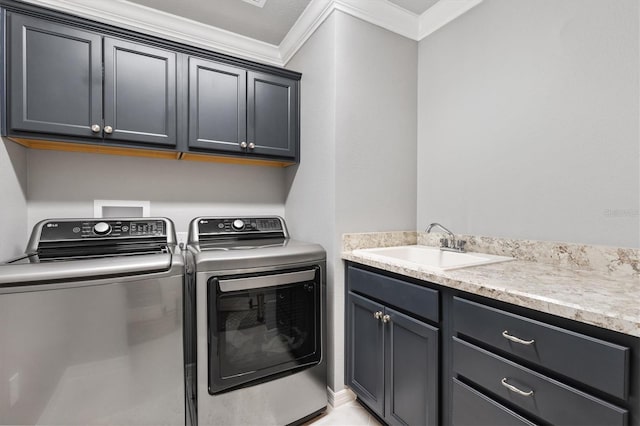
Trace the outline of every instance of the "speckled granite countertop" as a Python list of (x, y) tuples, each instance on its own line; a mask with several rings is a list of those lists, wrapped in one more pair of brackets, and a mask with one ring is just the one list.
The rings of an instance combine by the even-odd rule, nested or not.
[[(609, 264), (614, 263), (617, 268), (588, 268), (583, 257), (578, 265), (550, 261), (546, 262), (530, 253), (517, 253), (517, 249), (522, 250), (522, 244), (515, 244), (510, 240), (512, 251), (504, 251), (504, 240), (492, 240), (492, 249), (476, 250), (480, 245), (473, 242), (469, 235), (471, 246), (468, 251), (474, 251), (516, 257), (514, 261), (436, 272), (418, 267), (409, 267), (393, 260), (382, 262), (353, 254), (352, 250), (359, 248), (420, 244), (429, 245), (434, 241), (415, 233), (346, 234), (343, 238), (343, 259), (501, 301), (593, 325), (635, 336), (640, 338), (640, 277), (638, 273), (638, 249), (628, 249), (598, 248), (590, 259), (594, 265), (603, 265), (602, 256), (616, 257), (616, 262), (603, 262)], [(562, 252), (571, 254), (575, 250), (585, 252), (584, 246), (554, 243), (556, 248)], [(550, 251), (545, 256), (551, 259), (558, 259)], [(555, 250), (546, 246), (544, 251)], [(521, 260), (522, 256), (533, 260)]]

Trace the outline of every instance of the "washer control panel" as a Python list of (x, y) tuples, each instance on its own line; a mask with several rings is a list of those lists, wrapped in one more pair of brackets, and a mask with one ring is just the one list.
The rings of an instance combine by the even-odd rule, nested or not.
[(166, 223), (162, 220), (121, 220), (97, 219), (96, 220), (62, 221), (51, 220), (43, 224), (40, 236), (40, 241), (51, 241), (104, 238), (156, 237), (162, 237), (166, 235)]
[(261, 233), (284, 232), (282, 221), (279, 217), (264, 217), (258, 218), (242, 217), (240, 218), (203, 218), (198, 221), (198, 233), (210, 235), (215, 234), (240, 233)]

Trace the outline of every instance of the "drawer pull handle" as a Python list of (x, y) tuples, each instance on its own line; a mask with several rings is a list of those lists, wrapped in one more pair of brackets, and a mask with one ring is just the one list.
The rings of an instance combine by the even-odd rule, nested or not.
[(378, 311), (373, 314), (373, 315), (375, 319), (380, 320), (382, 318), (383, 314), (383, 312), (382, 311)]
[(502, 332), (502, 336), (507, 339), (514, 342), (525, 345), (530, 345), (534, 343), (535, 341), (534, 339), (528, 340), (524, 340), (514, 336), (510, 335), (507, 330), (506, 330)]
[(513, 392), (523, 396), (531, 396), (535, 393), (533, 392), (535, 391), (531, 390), (527, 392), (523, 391), (512, 385), (507, 382), (507, 378), (503, 378), (501, 381), (501, 384), (508, 389)]

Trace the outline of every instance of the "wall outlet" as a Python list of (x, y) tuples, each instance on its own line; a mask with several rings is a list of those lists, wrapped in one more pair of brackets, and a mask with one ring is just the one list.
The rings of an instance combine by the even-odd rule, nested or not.
[(18, 401), (20, 394), (20, 377), (18, 371), (10, 377), (9, 382), (9, 398), (10, 406), (12, 406)]

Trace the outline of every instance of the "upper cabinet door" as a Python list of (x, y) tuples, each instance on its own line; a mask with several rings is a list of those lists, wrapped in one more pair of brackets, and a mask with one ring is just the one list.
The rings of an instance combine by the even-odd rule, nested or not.
[[(248, 106), (247, 110), (248, 122), (248, 140), (250, 153), (260, 154), (297, 159), (298, 134), (298, 100), (297, 81), (277, 76), (248, 71)], [(252, 150), (251, 144), (255, 145)]]
[(10, 102), (10, 112), (9, 125), (12, 130), (87, 137), (101, 137), (102, 113), (102, 65), (101, 36), (88, 32), (26, 16), (8, 14), (10, 28), (8, 45), (9, 49), (8, 57), (10, 74), (8, 91)]
[(246, 71), (241, 69), (210, 61), (194, 58), (189, 58), (189, 147), (235, 152), (246, 152), (243, 141), (246, 145)]
[(110, 38), (104, 38), (104, 138), (110, 139), (175, 146), (177, 141), (176, 53), (139, 44)]

